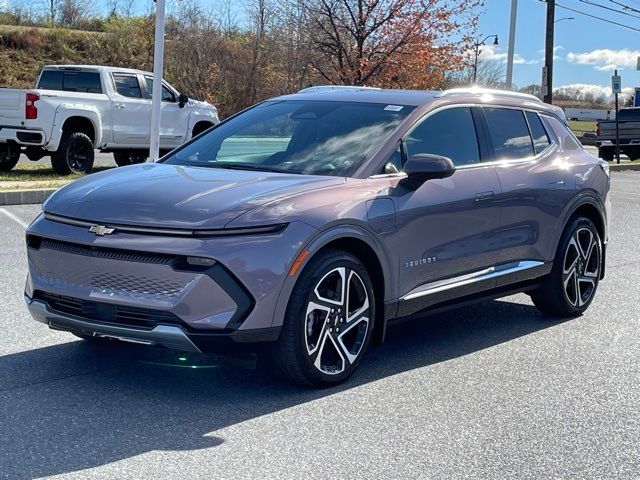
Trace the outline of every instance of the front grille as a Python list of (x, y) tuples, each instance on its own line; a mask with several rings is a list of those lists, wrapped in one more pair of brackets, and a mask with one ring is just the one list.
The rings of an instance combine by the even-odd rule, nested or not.
[(40, 241), (40, 248), (44, 248), (72, 254), (106, 259), (145, 263), (160, 264), (167, 264), (174, 260), (174, 256), (159, 254), (147, 253), (107, 248), (89, 246), (45, 238)]
[(96, 321), (116, 324), (135, 328), (152, 329), (159, 324), (182, 324), (181, 320), (174, 313), (158, 310), (126, 306), (86, 300), (39, 291), (35, 291), (34, 299), (42, 301), (48, 305), (51, 310), (60, 313), (68, 314)]

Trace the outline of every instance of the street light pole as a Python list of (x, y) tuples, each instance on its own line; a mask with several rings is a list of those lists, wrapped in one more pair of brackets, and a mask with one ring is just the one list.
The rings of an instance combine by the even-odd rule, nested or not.
[(156, 4), (156, 16), (155, 35), (154, 54), (153, 77), (152, 100), (150, 134), (150, 150), (149, 154), (152, 162), (159, 160), (160, 140), (161, 110), (164, 45), (165, 19), (165, 0), (155, 0)]
[(482, 41), (477, 40), (474, 44), (475, 50), (475, 57), (473, 67), (473, 84), (476, 84), (477, 78), (477, 73), (478, 63), (480, 51), (480, 47), (486, 44), (486, 41), (490, 38), (495, 38), (493, 45), (498, 45), (498, 35), (494, 34), (495, 35), (489, 35), (485, 37)]
[(555, 0), (547, 0), (546, 26), (545, 49), (545, 59), (546, 81), (546, 85), (543, 85), (546, 89), (543, 99), (545, 103), (552, 104), (553, 98), (553, 67), (554, 45), (554, 34), (555, 12)]
[(512, 87), (512, 83), (515, 49), (515, 36), (516, 30), (517, 8), (517, 0), (511, 0), (511, 12), (510, 25), (509, 38), (508, 53), (507, 62), (506, 83), (506, 87), (509, 91)]

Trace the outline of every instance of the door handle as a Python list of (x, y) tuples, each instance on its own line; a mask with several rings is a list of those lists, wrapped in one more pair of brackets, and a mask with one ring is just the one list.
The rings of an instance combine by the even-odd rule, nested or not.
[(125, 105), (123, 104), (115, 104), (114, 107), (116, 109), (124, 109), (125, 107)]
[(495, 196), (493, 191), (487, 191), (485, 192), (481, 192), (476, 194), (475, 197), (475, 201), (477, 202), (491, 199)]

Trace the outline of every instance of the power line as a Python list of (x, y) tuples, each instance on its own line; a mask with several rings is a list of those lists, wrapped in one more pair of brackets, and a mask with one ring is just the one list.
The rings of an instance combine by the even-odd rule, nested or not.
[(623, 7), (624, 10), (628, 10), (633, 12), (640, 13), (640, 9), (637, 9), (626, 4), (624, 4), (615, 0), (609, 0), (610, 2), (619, 6)]
[[(620, 11), (620, 10), (602, 5), (589, 0), (577, 0), (582, 3), (583, 3), (597, 7), (623, 15), (629, 16), (633, 18), (640, 19), (640, 16), (634, 14), (627, 11)], [(627, 6), (626, 9), (636, 11)], [(617, 4), (619, 2), (612, 2)]]
[(614, 21), (598, 16), (573, 8), (558, 4), (556, 4), (557, 7), (563, 9), (568, 10), (581, 15), (589, 17), (624, 28), (635, 31), (640, 32), (639, 28), (634, 27)]

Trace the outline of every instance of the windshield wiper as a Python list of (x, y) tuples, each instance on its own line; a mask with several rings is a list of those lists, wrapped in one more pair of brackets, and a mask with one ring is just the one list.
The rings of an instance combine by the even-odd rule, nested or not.
[(259, 171), (273, 172), (278, 173), (285, 173), (288, 171), (281, 169), (261, 165), (247, 164), (241, 163), (219, 162), (211, 162), (213, 163), (201, 164), (190, 164), (190, 166), (199, 166), (203, 167), (216, 168), (236, 170)]

